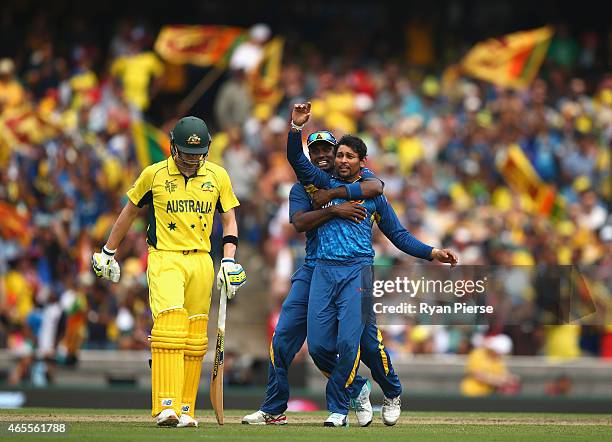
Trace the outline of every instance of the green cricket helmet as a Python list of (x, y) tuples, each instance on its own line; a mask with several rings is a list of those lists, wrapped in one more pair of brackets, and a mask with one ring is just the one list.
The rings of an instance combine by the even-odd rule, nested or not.
[(193, 116), (189, 116), (180, 119), (170, 134), (171, 145), (183, 153), (188, 154), (207, 155), (211, 141), (211, 136), (206, 123), (201, 119)]

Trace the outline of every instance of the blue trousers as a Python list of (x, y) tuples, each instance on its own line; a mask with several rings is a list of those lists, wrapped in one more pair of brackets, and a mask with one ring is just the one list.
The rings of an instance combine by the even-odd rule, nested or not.
[[(317, 261), (311, 282), (307, 320), (307, 336), (309, 351), (316, 364), (337, 354), (337, 363), (330, 375), (326, 389), (326, 395), (328, 410), (333, 413), (348, 414), (350, 398), (350, 387), (355, 380), (361, 356), (361, 340), (367, 327), (375, 327), (375, 317), (372, 308), (372, 297), (373, 277), (372, 266), (362, 260), (341, 263), (326, 261)], [(371, 368), (372, 372), (380, 370), (386, 375), (377, 374), (376, 378), (389, 377), (388, 356), (386, 352), (381, 353), (382, 340), (377, 330), (375, 339), (365, 339), (368, 350), (363, 353), (378, 361), (372, 365), (377, 369)], [(396, 375), (395, 391), (384, 394), (394, 394), (402, 390)], [(364, 335), (373, 338), (373, 329)]]
[[(307, 329), (307, 318), (309, 294), (314, 267), (310, 265), (304, 265), (293, 274), (291, 289), (282, 307), (280, 315), (270, 347), (270, 357), (268, 373), (268, 381), (265, 399), (260, 409), (265, 412), (272, 414), (280, 414), (286, 410), (290, 392), (287, 377), (288, 368), (306, 339)], [(386, 397), (398, 397), (403, 391), (398, 377), (394, 372), (389, 355), (383, 344), (381, 335), (374, 322), (369, 322), (366, 327), (361, 340), (361, 359), (371, 370), (373, 378), (380, 386)], [(324, 374), (331, 375), (337, 362), (337, 352), (332, 355), (324, 354), (314, 362)], [(355, 398), (359, 393), (365, 381), (361, 376), (357, 375), (348, 389), (350, 398)]]

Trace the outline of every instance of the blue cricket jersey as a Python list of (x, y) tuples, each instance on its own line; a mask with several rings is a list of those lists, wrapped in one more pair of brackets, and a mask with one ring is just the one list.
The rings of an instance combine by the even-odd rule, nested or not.
[[(359, 223), (341, 218), (334, 218), (319, 226), (316, 232), (312, 231), (307, 232), (306, 252), (308, 260), (317, 259), (336, 261), (346, 261), (360, 258), (369, 263), (373, 262), (374, 252), (372, 245), (372, 225), (376, 219), (382, 232), (403, 252), (419, 258), (430, 260), (432, 248), (417, 239), (401, 225), (393, 209), (384, 196), (384, 194), (372, 199), (359, 201), (367, 209), (367, 217)], [(302, 150), (301, 134), (297, 132), (290, 132), (288, 137), (287, 156), (299, 179), (303, 186), (297, 184), (292, 187), (290, 195), (290, 221), (296, 212), (313, 210), (306, 190), (310, 186), (321, 188), (332, 188), (347, 184), (338, 180), (315, 166), (307, 159)], [(334, 199), (329, 204), (342, 204), (346, 199)], [(363, 176), (374, 176), (370, 171), (364, 171)]]

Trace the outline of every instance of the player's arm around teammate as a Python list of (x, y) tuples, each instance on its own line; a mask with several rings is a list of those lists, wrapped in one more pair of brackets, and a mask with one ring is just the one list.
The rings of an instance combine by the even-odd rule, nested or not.
[[(317, 206), (315, 197), (319, 195), (319, 207), (314, 210), (299, 212), (294, 214), (291, 221), (295, 229), (299, 232), (305, 232), (314, 229), (333, 218), (337, 217), (347, 219), (358, 223), (365, 219), (367, 212), (363, 206), (356, 204), (350, 197), (350, 190), (346, 190), (348, 186), (341, 186), (329, 190), (319, 189), (311, 195), (313, 206)], [(382, 194), (382, 182), (376, 178), (354, 183), (361, 186), (359, 194), (366, 198), (373, 198)], [(332, 198), (350, 199), (342, 204), (321, 207), (329, 202), (320, 203), (328, 198)]]
[[(328, 205), (334, 198), (352, 200), (371, 199), (383, 194), (384, 187), (382, 181), (374, 177), (363, 177), (362, 179), (354, 183), (329, 189), (319, 189), (311, 195), (313, 207), (318, 209)], [(355, 193), (356, 185), (360, 185), (359, 189)]]

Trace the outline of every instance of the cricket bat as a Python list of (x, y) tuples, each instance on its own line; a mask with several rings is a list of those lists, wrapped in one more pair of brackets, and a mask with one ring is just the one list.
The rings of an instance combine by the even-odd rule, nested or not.
[(223, 394), (223, 381), (224, 359), (224, 339), (226, 315), (226, 309), (227, 297), (224, 286), (220, 292), (220, 299), (217, 332), (217, 336), (215, 349), (214, 364), (211, 372), (210, 387), (210, 398), (212, 406), (215, 412), (216, 419), (219, 425), (224, 425)]

